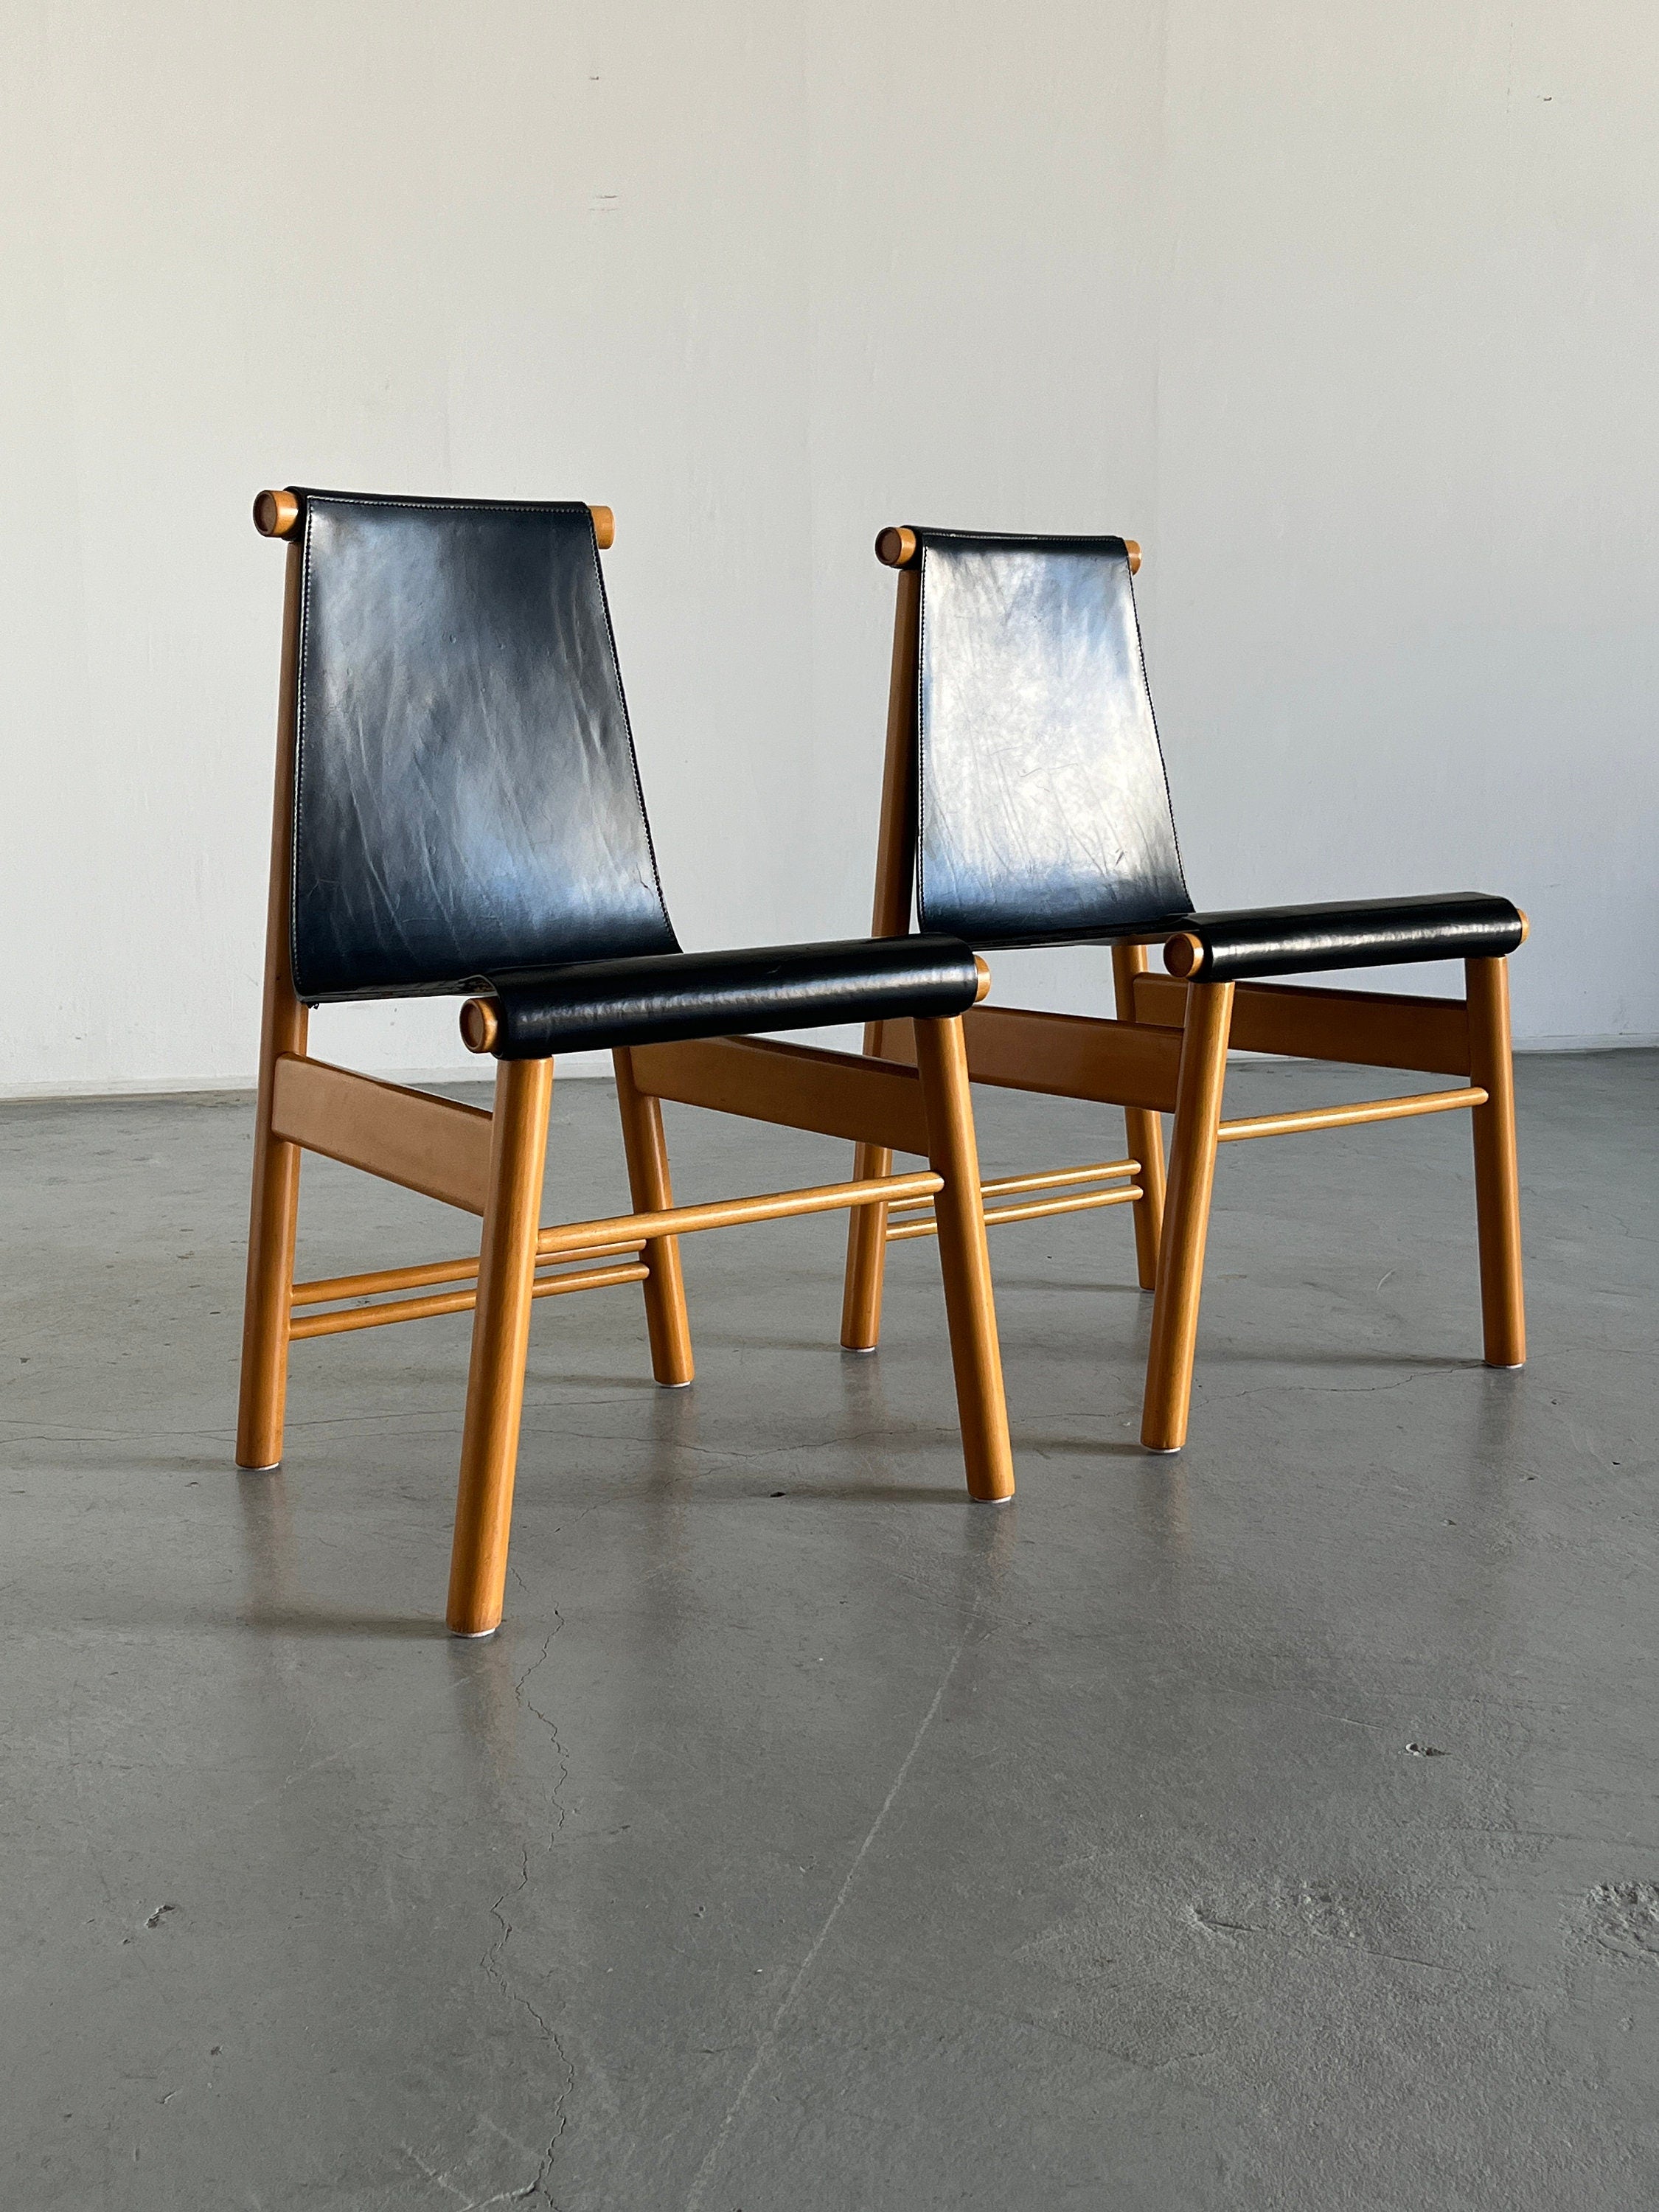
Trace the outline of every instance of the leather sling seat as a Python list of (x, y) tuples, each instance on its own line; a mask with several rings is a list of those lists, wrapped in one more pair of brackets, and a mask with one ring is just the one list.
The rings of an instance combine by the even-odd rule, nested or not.
[(667, 953), (504, 973), (484, 979), (498, 1006), (499, 1030), (492, 1049), (499, 1060), (535, 1059), (584, 1048), (611, 1048), (876, 1019), (954, 1017), (973, 1005), (980, 985), (974, 955), (966, 945), (949, 937), (921, 935), (696, 953)]

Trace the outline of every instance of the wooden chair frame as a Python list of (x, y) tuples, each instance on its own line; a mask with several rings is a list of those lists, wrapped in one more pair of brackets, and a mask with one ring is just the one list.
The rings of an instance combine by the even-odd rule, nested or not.
[[(1155, 1295), (1140, 1434), (1149, 1450), (1177, 1451), (1186, 1443), (1206, 1234), (1217, 1152), (1223, 1143), (1468, 1109), (1472, 1118), (1485, 1361), (1496, 1368), (1519, 1368), (1527, 1356), (1506, 959), (1467, 959), (1464, 1000), (1239, 981), (1196, 981), (1148, 972), (1148, 945), (1165, 943), (1167, 966), (1192, 965), (1197, 945), (1165, 930), (1113, 944), (1115, 1020), (981, 1006), (964, 1018), (972, 1082), (1121, 1107), (1129, 1158), (986, 1183), (986, 1195), (1054, 1190), (1049, 1199), (986, 1211), (988, 1224), (1131, 1203), (1139, 1284)], [(880, 534), (878, 557), (899, 570), (872, 933), (909, 933), (917, 828), (915, 778), (921, 576), (914, 534), (896, 527)], [(1464, 1078), (1455, 1088), (1229, 1121), (1221, 1116), (1228, 1048)], [(878, 1339), (886, 1244), (929, 1231), (925, 1201), (886, 1201), (850, 1218), (841, 1342), (850, 1350), (872, 1349)], [(865, 1051), (889, 1061), (908, 1058), (908, 1024), (886, 1022), (866, 1027)], [(856, 1152), (855, 1176), (876, 1177), (891, 1167), (883, 1148), (866, 1143)], [(1166, 1183), (1161, 1115), (1174, 1115)], [(1139, 571), (1141, 549), (1127, 540), (1131, 570)]]
[[(465, 1637), (491, 1633), (501, 1618), (531, 1309), (535, 1299), (637, 1281), (643, 1288), (653, 1376), (665, 1387), (689, 1385), (695, 1372), (678, 1238), (706, 1229), (825, 1212), (927, 1202), (936, 1214), (969, 1496), (989, 1503), (1012, 1496), (1013, 1481), (961, 1017), (909, 1024), (902, 1062), (751, 1037), (636, 1047), (613, 1054), (633, 1212), (547, 1227), (540, 1224), (553, 1073), (551, 1059), (498, 1062), (494, 1113), (337, 1067), (307, 1054), (308, 1011), (292, 985), (288, 939), (302, 553), (296, 539), (288, 546), (272, 848), (237, 1449), (239, 1467), (266, 1470), (281, 1462), (290, 1343), (466, 1310), (475, 1316), (447, 1609), (450, 1629)], [(301, 1160), (309, 1150), (482, 1218), (477, 1255), (296, 1283), (294, 1279)], [(674, 1205), (660, 1103), (665, 1098), (880, 1147), (890, 1165), (848, 1182), (690, 1206)], [(265, 493), (255, 508), (262, 535), (288, 538), (300, 518), (288, 493)], [(474, 1051), (489, 1052), (495, 1038), (495, 1004), (484, 998), (464, 1005), (462, 1036)], [(892, 1174), (892, 1151), (924, 1157), (926, 1170)], [(599, 545), (612, 542), (609, 510), (593, 509)]]

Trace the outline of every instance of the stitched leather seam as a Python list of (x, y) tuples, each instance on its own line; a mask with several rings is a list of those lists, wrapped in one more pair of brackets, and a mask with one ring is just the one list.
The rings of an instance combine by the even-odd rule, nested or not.
[(1167, 815), (1175, 848), (1182, 893), (1188, 913), (1192, 910), (1191, 895), (1185, 881), (1184, 866), (1175, 817), (1166, 759), (1164, 753), (1156, 711), (1145, 662), (1144, 642), (1139, 624), (1133, 569), (1129, 568), (1125, 551), (1126, 577), (1144, 696), (1152, 721), (1165, 796)]
[(589, 521), (588, 550), (593, 566), (612, 668), (616, 679), (619, 702), (622, 708), (629, 763), (659, 911), (674, 951), (682, 951), (665, 904), (638, 764), (604, 578), (590, 514)]

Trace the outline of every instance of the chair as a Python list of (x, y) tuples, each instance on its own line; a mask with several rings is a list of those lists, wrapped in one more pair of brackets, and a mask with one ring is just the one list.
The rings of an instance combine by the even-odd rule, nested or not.
[[(678, 948), (659, 886), (600, 571), (610, 513), (581, 506), (386, 498), (288, 489), (259, 495), (256, 526), (289, 543), (264, 991), (237, 1458), (248, 1469), (281, 1460), (289, 1342), (442, 1313), (475, 1313), (447, 1619), (463, 1635), (489, 1634), (501, 1620), (532, 1301), (626, 1282), (641, 1285), (656, 1380), (684, 1386), (694, 1372), (677, 1239), (707, 1228), (925, 1196), (936, 1206), (968, 1492), (981, 1501), (1007, 1498), (1013, 1486), (960, 1017), (985, 981), (969, 947), (938, 935), (687, 955)], [(300, 1165), (304, 1151), (322, 1153), (482, 1218), (477, 1256), (296, 1284), (293, 1279)], [(665, 1098), (925, 1156), (926, 1170), (686, 1206), (674, 1205), (659, 1102)], [(494, 1113), (349, 1072), (307, 1054), (307, 1009), (317, 1003), (461, 994), (465, 1042), (497, 1061)], [(554, 1054), (592, 1046), (612, 1049), (634, 1212), (542, 1229), (540, 1220)], [(902, 1018), (914, 1024), (915, 1052), (901, 1065), (734, 1033)]]
[[(877, 539), (878, 558), (899, 572), (873, 929), (891, 935), (920, 927), (957, 935), (981, 951), (1008, 946), (1103, 944), (1113, 949), (1115, 1021), (981, 1006), (964, 1024), (973, 1081), (1123, 1107), (1130, 1158), (988, 1183), (986, 1194), (1018, 1200), (987, 1213), (990, 1224), (1121, 1203), (1133, 1205), (1139, 1283), (1155, 1292), (1141, 1439), (1153, 1451), (1179, 1450), (1186, 1440), (1207, 1221), (1218, 1145), (1466, 1108), (1472, 1114), (1485, 1359), (1500, 1369), (1522, 1365), (1525, 1347), (1506, 958), (1527, 937), (1526, 916), (1505, 899), (1477, 893), (1214, 913), (1195, 913), (1187, 891), (1144, 665), (1131, 580), (1139, 549), (1120, 538), (1019, 537), (892, 527)], [(1221, 1103), (1229, 1044), (1258, 1052), (1451, 1075), (1458, 1085), (1406, 1097), (1224, 1121)], [(885, 1244), (913, 1234), (916, 1204), (888, 1201), (850, 1217), (842, 1344), (866, 1350), (878, 1341)], [(1464, 963), (1466, 997), (1457, 1000), (1282, 985), (1260, 979), (1349, 967), (1457, 958)], [(890, 1060), (908, 1054), (904, 1026), (883, 1020), (867, 1028), (866, 1050)], [(885, 1173), (889, 1155), (864, 1145), (854, 1173)], [(1174, 1114), (1167, 1191), (1159, 1116)], [(1149, 973), (1146, 946), (1162, 941), (1167, 975)]]

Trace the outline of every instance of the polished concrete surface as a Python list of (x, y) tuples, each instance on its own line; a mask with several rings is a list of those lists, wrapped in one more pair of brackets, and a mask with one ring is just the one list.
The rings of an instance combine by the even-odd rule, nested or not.
[[(653, 1388), (634, 1289), (538, 1306), (505, 1627), (470, 1645), (441, 1626), (469, 1324), (456, 1317), (295, 1347), (286, 1467), (273, 1476), (230, 1471), (249, 1108), (223, 1097), (0, 1108), (4, 1267), (0, 2202), (10, 2208), (603, 2208), (695, 2212), (1632, 2207), (1659, 2203), (1659, 1875), (1655, 1620), (1656, 1055), (1527, 1060), (1520, 1072), (1533, 1365), (1519, 1376), (1480, 1367), (1468, 1133), (1462, 1117), (1231, 1147), (1221, 1158), (1190, 1448), (1152, 1460), (1133, 1442), (1148, 1319), (1122, 1212), (1006, 1230), (994, 1246), (1021, 1491), (1002, 1510), (964, 1503), (933, 1249), (898, 1247), (879, 1357), (837, 1353), (839, 1221), (761, 1226), (687, 1244), (700, 1376), (688, 1393)], [(464, 1251), (461, 1218), (325, 1163), (307, 1164), (303, 1273)], [(681, 1112), (671, 1115), (681, 1197), (835, 1175), (845, 1148)], [(604, 1211), (624, 1200), (608, 1086), (572, 1083), (556, 1093), (549, 1212)], [(1121, 1124), (1088, 1108), (980, 1094), (987, 1169), (1109, 1156)], [(1244, 1066), (1230, 1110), (1387, 1087), (1336, 1072)]]

